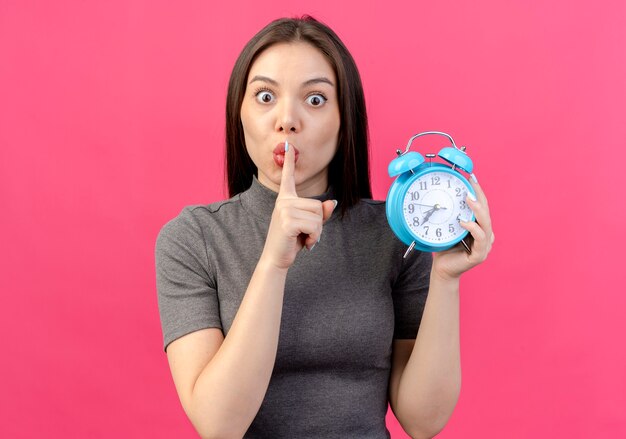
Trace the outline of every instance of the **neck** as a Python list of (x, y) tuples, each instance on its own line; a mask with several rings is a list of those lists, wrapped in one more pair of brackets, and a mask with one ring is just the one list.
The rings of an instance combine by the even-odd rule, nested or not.
[[(299, 197), (315, 197), (328, 192), (328, 178), (327, 171), (325, 170), (305, 181), (298, 184), (296, 181), (296, 191)], [(277, 184), (262, 174), (259, 174), (258, 181), (264, 186), (277, 193), (280, 191), (280, 182)]]

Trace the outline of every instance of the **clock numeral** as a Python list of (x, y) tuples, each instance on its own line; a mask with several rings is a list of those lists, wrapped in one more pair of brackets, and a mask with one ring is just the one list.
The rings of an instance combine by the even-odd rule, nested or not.
[(462, 200), (460, 203), (460, 209), (466, 209), (467, 207), (466, 201)]
[(436, 235), (437, 237), (441, 237), (442, 235), (442, 233), (441, 228), (437, 228), (436, 231)]
[(440, 177), (438, 176), (434, 176), (431, 178), (431, 182), (433, 186), (441, 185), (440, 184)]
[[(449, 233), (454, 233), (455, 231), (455, 229), (453, 224), (449, 224)], [(460, 217), (460, 213), (459, 216), (458, 215), (457, 219)]]
[(463, 192), (462, 189), (457, 187), (458, 188), (455, 188), (456, 195), (457, 197), (461, 197), (463, 196)]
[(415, 192), (410, 192), (411, 197), (411, 201), (418, 201), (419, 199), (419, 192), (417, 191), (413, 191)]
[(461, 220), (461, 214), (458, 214), (456, 218), (457, 222), (460, 222)]
[(448, 188), (451, 188), (451, 181), (449, 178), (447, 181), (448, 184)]
[(415, 210), (415, 206), (413, 204), (409, 204), (408, 206), (408, 210), (409, 214), (413, 214)]
[(429, 230), (429, 226), (424, 226), (425, 231), (425, 235), (428, 235)]
[(420, 190), (427, 190), (427, 183), (424, 181), (420, 181)]
[(413, 220), (413, 226), (415, 227), (419, 226), (419, 219), (418, 217), (414, 217)]

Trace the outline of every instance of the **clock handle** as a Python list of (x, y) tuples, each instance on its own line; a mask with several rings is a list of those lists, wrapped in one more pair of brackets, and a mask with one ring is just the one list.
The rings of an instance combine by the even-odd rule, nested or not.
[(435, 131), (426, 131), (428, 132), (424, 132), (417, 134), (410, 138), (408, 142), (405, 150), (403, 154), (401, 155), (406, 154), (409, 150), (412, 143), (416, 138), (427, 135), (442, 135), (446, 137), (450, 140), (452, 144), (457, 150), (461, 150), (455, 143), (452, 137), (448, 134), (443, 132)]

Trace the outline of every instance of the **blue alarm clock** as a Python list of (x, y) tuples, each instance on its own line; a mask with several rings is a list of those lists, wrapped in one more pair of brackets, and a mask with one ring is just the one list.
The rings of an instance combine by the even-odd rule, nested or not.
[[(459, 221), (472, 221), (476, 218), (465, 200), (469, 192), (475, 196), (475, 191), (461, 171), (471, 174), (473, 170), (472, 160), (465, 152), (465, 147), (458, 148), (450, 135), (435, 130), (417, 134), (411, 137), (404, 152), (396, 151), (398, 157), (391, 161), (388, 167), (389, 177), (397, 177), (390, 188), (386, 200), (386, 215), (391, 228), (398, 238), (409, 246), (405, 256), (414, 248), (422, 251), (435, 252), (449, 249), (461, 242), (469, 253), (471, 248), (463, 241), (469, 232), (460, 226)], [(447, 137), (453, 145), (442, 149), (436, 154), (426, 154), (427, 161), (420, 153), (413, 151), (409, 152), (412, 142), (419, 137), (428, 135), (439, 135)], [(431, 161), (437, 156), (442, 159), (443, 163)]]

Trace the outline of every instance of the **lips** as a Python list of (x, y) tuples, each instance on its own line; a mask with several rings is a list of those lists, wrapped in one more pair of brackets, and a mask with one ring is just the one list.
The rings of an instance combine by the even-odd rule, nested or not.
[[(285, 143), (283, 142), (277, 145), (273, 152), (273, 159), (277, 166), (283, 167), (285, 158), (285, 153), (284, 151)], [(297, 163), (299, 155), (298, 149), (290, 143), (290, 147), (293, 147), (295, 152), (295, 163)]]

